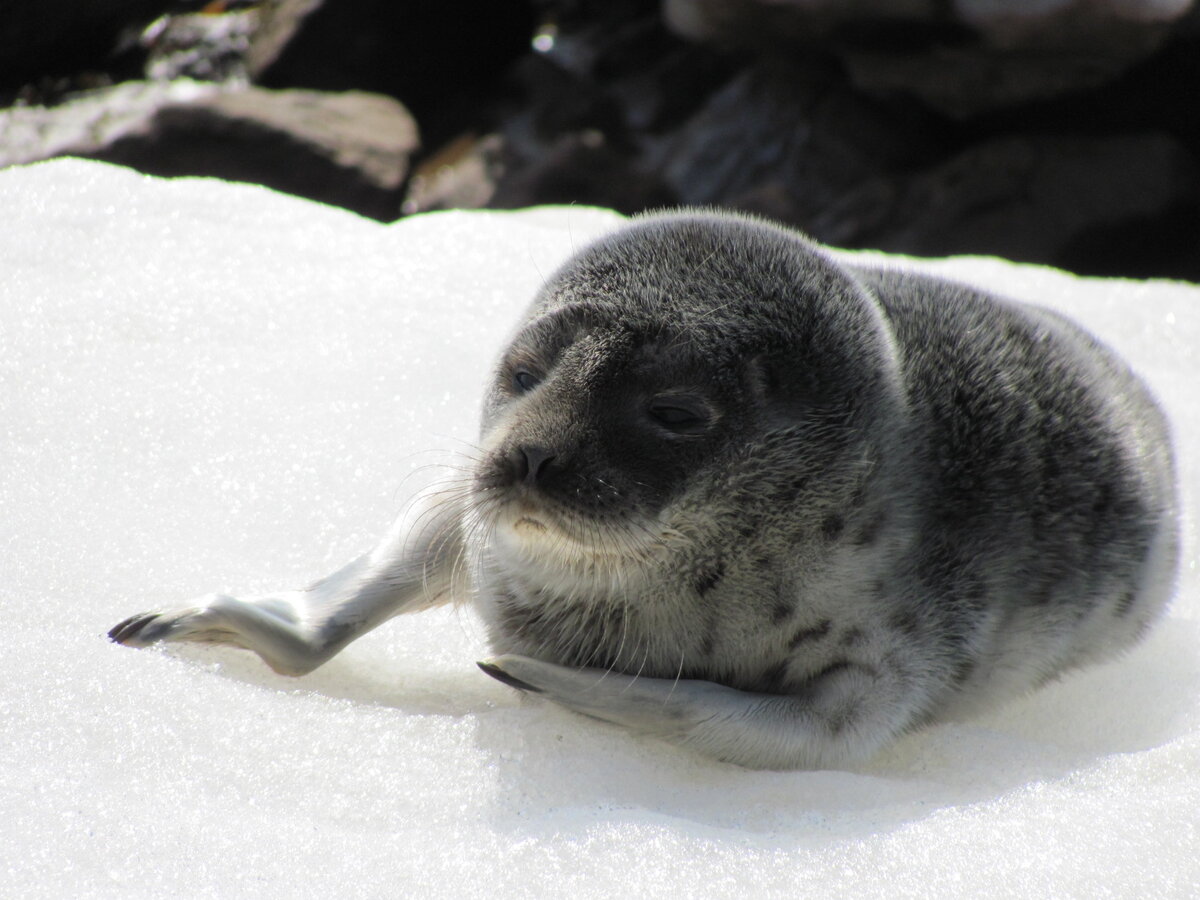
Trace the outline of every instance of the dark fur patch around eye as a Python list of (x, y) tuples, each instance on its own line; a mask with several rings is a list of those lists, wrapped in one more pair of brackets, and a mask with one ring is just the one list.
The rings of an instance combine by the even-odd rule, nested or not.
[(515, 370), (513, 376), (514, 387), (520, 392), (526, 393), (534, 389), (542, 380), (536, 373), (526, 368), (522, 367)]

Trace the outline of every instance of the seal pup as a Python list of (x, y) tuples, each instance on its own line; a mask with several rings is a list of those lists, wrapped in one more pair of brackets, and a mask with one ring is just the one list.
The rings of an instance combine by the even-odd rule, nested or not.
[(479, 664), (491, 676), (579, 712), (749, 767), (838, 767), (862, 759), (916, 726), (959, 716), (1036, 687), (1067, 669), (1110, 656), (1135, 642), (1169, 600), (1178, 551), (1174, 471), (1167, 424), (1147, 389), (1109, 349), (1057, 314), (923, 274), (845, 262), (798, 233), (739, 215), (687, 211), (639, 219), (570, 259), (537, 294), (496, 367), (484, 403), (481, 450), (467, 489), (436, 490), (397, 523), (376, 549), (307, 589), (247, 599), (213, 594), (178, 610), (133, 616), (109, 632), (117, 642), (216, 641), (252, 649), (279, 673), (303, 675), (388, 618), (469, 594), (482, 613), (496, 657)]

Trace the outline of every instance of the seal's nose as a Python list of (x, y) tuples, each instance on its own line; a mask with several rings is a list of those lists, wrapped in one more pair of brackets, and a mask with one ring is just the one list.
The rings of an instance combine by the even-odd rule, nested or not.
[(545, 448), (536, 446), (520, 446), (516, 452), (516, 469), (517, 479), (531, 486), (535, 484), (546, 475), (552, 462), (557, 457), (554, 452)]

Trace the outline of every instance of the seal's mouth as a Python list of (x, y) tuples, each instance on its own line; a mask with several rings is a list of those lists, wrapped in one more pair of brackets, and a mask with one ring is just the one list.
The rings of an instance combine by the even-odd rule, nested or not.
[(523, 542), (537, 542), (549, 539), (575, 538), (576, 529), (557, 512), (529, 497), (508, 497), (493, 509), (491, 516), (494, 525), (511, 536)]
[(617, 577), (628, 578), (654, 560), (660, 560), (678, 536), (657, 523), (641, 522), (634, 518), (615, 521), (589, 520), (578, 518), (526, 498), (511, 498), (495, 508), (492, 515), (496, 549), (505, 554), (513, 554), (525, 564), (534, 563), (560, 573), (601, 573), (607, 578)]
[(530, 554), (563, 563), (576, 556), (605, 555), (605, 548), (594, 541), (594, 532), (574, 527), (549, 511), (528, 509), (524, 504), (515, 504), (497, 517), (497, 535), (503, 543), (525, 556)]
[(541, 521), (527, 515), (521, 515), (511, 524), (515, 531), (528, 530), (540, 534), (544, 533), (548, 530), (548, 526)]

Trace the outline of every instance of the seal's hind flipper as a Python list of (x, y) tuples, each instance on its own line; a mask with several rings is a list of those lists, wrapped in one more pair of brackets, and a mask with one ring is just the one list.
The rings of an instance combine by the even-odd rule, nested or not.
[(867, 666), (840, 665), (813, 679), (800, 693), (781, 695), (746, 692), (707, 681), (663, 679), (624, 675), (597, 669), (573, 669), (517, 655), (507, 655), (488, 660), (484, 670), (497, 679), (526, 691), (536, 692), (576, 712), (691, 748), (708, 756), (752, 768), (772, 769), (813, 768), (841, 765), (864, 758), (896, 738), (916, 718), (916, 707), (895, 701), (898, 694), (909, 698), (920, 693), (910, 686), (901, 691), (895, 676)]

